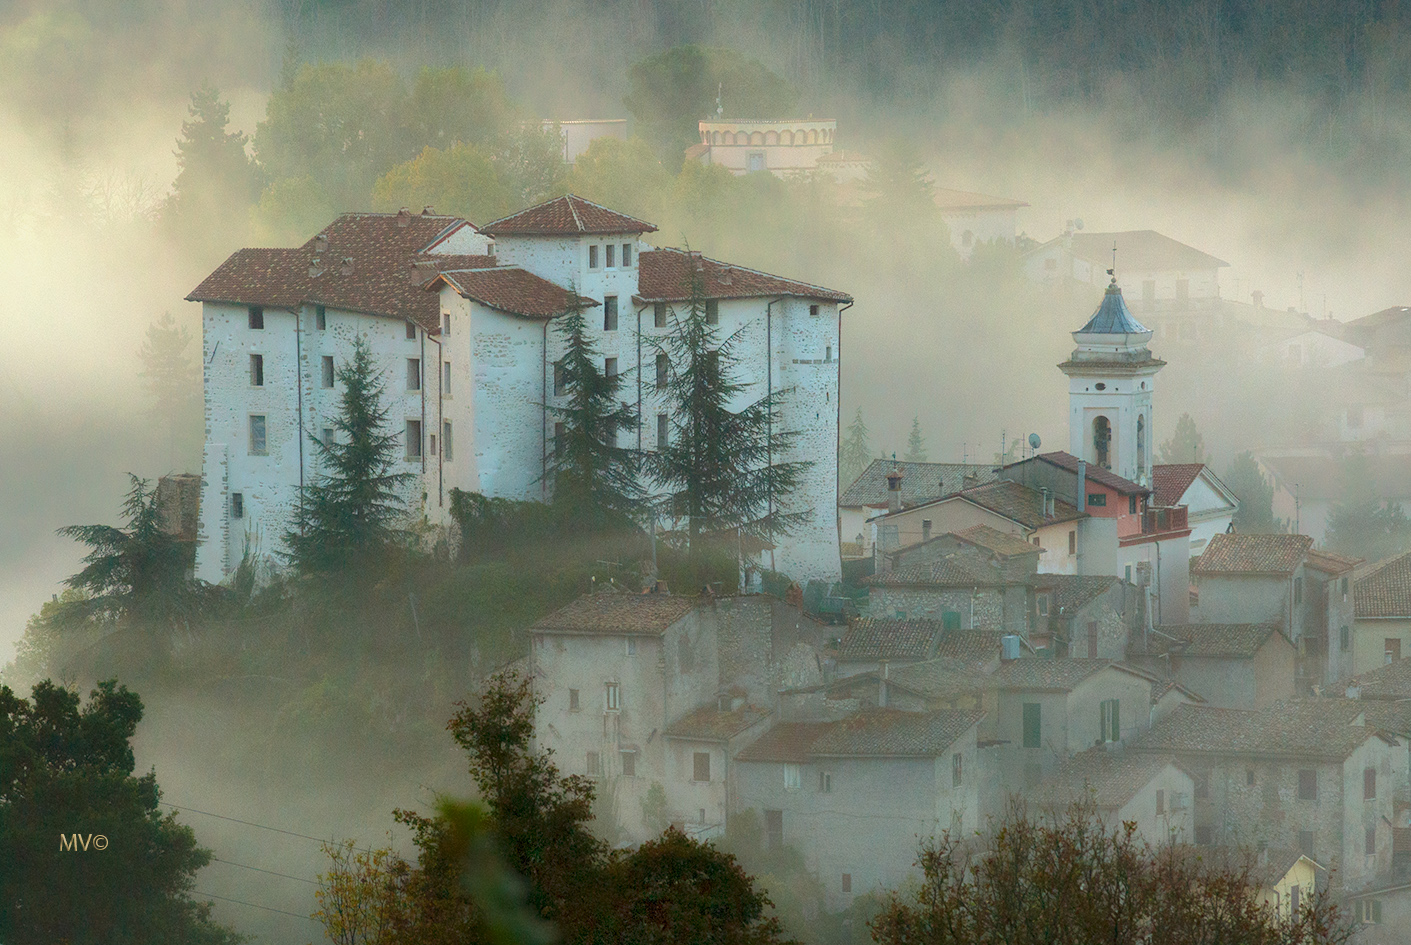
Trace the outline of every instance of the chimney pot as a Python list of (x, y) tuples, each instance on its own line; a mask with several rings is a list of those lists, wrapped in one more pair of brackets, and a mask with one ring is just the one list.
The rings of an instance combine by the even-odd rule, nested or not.
[(321, 233), (316, 236), (314, 249), (316, 254), (323, 254), (327, 252), (329, 247), (329, 241), (327, 233)]
[(340, 266), (340, 274), (345, 275), (350, 275), (353, 271), (353, 257), (343, 257)]
[(315, 256), (311, 258), (309, 266), (309, 276), (315, 278), (321, 275), (323, 271), (322, 261), (320, 257)]
[(894, 513), (901, 511), (901, 483), (904, 475), (898, 467), (887, 475), (888, 489), (888, 513)]
[(424, 216), (430, 216), (434, 215), (434, 208), (430, 205), (426, 205), (423, 207), (422, 214)]
[(406, 206), (399, 209), (397, 216), (397, 227), (408, 227), (410, 220), (410, 210)]

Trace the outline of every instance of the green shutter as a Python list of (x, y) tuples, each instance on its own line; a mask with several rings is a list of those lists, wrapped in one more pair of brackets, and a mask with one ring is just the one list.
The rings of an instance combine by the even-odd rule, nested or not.
[(1023, 748), (1038, 748), (1041, 744), (1041, 705), (1036, 703), (1024, 703), (1023, 708)]
[(947, 631), (960, 630), (960, 616), (959, 612), (951, 611), (944, 611), (942, 617), (943, 629)]

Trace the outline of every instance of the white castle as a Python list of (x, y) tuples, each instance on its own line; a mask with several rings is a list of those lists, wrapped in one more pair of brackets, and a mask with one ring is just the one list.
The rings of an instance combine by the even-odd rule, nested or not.
[(653, 339), (669, 332), (669, 309), (690, 299), (693, 277), (704, 289), (707, 319), (718, 323), (723, 338), (737, 332), (742, 404), (782, 389), (781, 426), (799, 434), (784, 459), (811, 461), (798, 490), (779, 504), (810, 515), (762, 561), (798, 580), (836, 577), (840, 567), (836, 518), (840, 313), (853, 302), (845, 293), (642, 242), (657, 227), (569, 194), (478, 228), (464, 219), (424, 212), (346, 213), (298, 248), (240, 249), (187, 296), (202, 303), (206, 435), (196, 574), (215, 583), (231, 574), (247, 552), (266, 556), (279, 552), (301, 490), (320, 474), (316, 439), (330, 438), (339, 398), (337, 374), (359, 336), (366, 338), (382, 374), (393, 426), (404, 436), (403, 470), (416, 475), (405, 497), (432, 524), (448, 524), (451, 488), (511, 499), (545, 500), (556, 429), (548, 407), (565, 402), (555, 385), (555, 364), (564, 354), (552, 320), (568, 308), (576, 289), (607, 373), (623, 373), (640, 418), (632, 446), (651, 451), (671, 432)]

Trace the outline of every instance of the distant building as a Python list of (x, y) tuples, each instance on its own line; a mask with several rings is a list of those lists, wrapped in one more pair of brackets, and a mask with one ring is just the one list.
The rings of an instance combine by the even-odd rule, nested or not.
[(1229, 267), (1227, 262), (1152, 230), (1112, 232), (1088, 232), (1071, 230), (1025, 253), (1024, 270), (1032, 280), (1049, 284), (1076, 283), (1100, 286), (1106, 282), (1106, 270), (1114, 267), (1114, 245), (1116, 250), (1115, 263), (1128, 285), (1140, 286), (1140, 301), (1133, 300), (1132, 306), (1141, 316), (1154, 316), (1196, 308), (1220, 298), (1219, 269)]
[(1104, 747), (1092, 747), (1066, 760), (1027, 797), (1029, 803), (1048, 813), (1064, 816), (1071, 805), (1089, 803), (1095, 805), (1097, 815), (1109, 830), (1119, 830), (1127, 823), (1135, 824), (1137, 837), (1157, 847), (1192, 840), (1191, 806), (1194, 785), (1190, 776), (1169, 757), (1108, 750)]
[(983, 243), (994, 242), (1013, 243), (1016, 237), (1018, 211), (1030, 205), (1019, 200), (945, 188), (934, 188), (934, 198), (949, 231), (952, 245), (963, 259), (969, 259), (976, 247)]
[(1135, 643), (1131, 651), (1132, 660), (1202, 695), (1208, 704), (1224, 708), (1259, 709), (1296, 695), (1297, 650), (1280, 629), (1271, 624), (1197, 624), (1164, 625), (1149, 634), (1145, 643)]
[[(841, 542), (847, 547), (843, 557), (872, 557), (873, 541), (870, 520), (891, 510), (900, 510), (995, 480), (997, 473), (993, 464), (931, 463), (876, 459), (844, 490), (838, 500)], [(888, 478), (897, 472), (901, 473), (896, 497), (889, 494)]]
[(721, 166), (738, 175), (754, 171), (767, 171), (778, 176), (815, 171), (821, 160), (833, 153), (837, 124), (836, 119), (735, 120), (716, 119), (699, 121), (700, 143), (688, 150), (686, 156), (702, 163)]
[(585, 152), (593, 141), (603, 137), (627, 141), (627, 119), (583, 119), (581, 120), (546, 120), (542, 122), (542, 127), (545, 132), (550, 132), (557, 125), (563, 142), (562, 159), (565, 164), (573, 165), (581, 154)]
[(1184, 464), (1157, 464), (1152, 467), (1154, 504), (1160, 507), (1172, 508), (1183, 505), (1186, 509), (1186, 521), (1191, 530), (1190, 539), (1190, 554), (1193, 559), (1200, 554), (1213, 536), (1231, 530), (1233, 517), (1239, 506), (1239, 499), (1214, 473), (1208, 465), (1200, 463)]
[[(1351, 671), (1360, 677), (1368, 675), (1368, 683), (1353, 682), (1373, 694), (1383, 679), (1373, 674), (1386, 665), (1385, 674), (1403, 674), (1411, 664), (1411, 608), (1411, 552), (1372, 565), (1357, 575), (1354, 586), (1355, 614), (1354, 632), (1350, 644), (1352, 652)], [(1405, 697), (1411, 700), (1411, 682), (1405, 688)]]

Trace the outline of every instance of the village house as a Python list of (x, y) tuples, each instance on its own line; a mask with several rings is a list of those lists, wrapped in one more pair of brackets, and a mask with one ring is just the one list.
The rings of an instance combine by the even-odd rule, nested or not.
[(1141, 624), (1144, 608), (1140, 589), (1114, 576), (1037, 574), (1031, 579), (1035, 590), (1036, 627), (1034, 631), (1034, 645), (1045, 647), (1057, 657), (1066, 656), (1122, 660), (1127, 654), (1130, 635)]
[(1109, 830), (1120, 831), (1126, 823), (1136, 824), (1136, 837), (1155, 846), (1191, 841), (1192, 831), (1190, 820), (1193, 780), (1170, 757), (1109, 750), (1105, 747), (1092, 747), (1062, 762), (1026, 799), (1041, 810), (1063, 816), (1072, 805), (1091, 803), (1102, 822)]
[(769, 709), (747, 704), (739, 693), (728, 691), (717, 698), (717, 704), (703, 706), (678, 719), (663, 731), (665, 768), (669, 772), (690, 772), (690, 780), (677, 776), (668, 798), (668, 811), (684, 819), (683, 831), (702, 840), (723, 837), (728, 812), (738, 808), (738, 780), (731, 762), (742, 748), (748, 745), (766, 729), (771, 716)]
[(1296, 695), (1296, 648), (1276, 626), (1269, 624), (1211, 624), (1164, 625), (1152, 631), (1144, 644), (1137, 642), (1128, 653), (1134, 662), (1199, 694), (1211, 705), (1225, 708), (1258, 709)]
[(1255, 711), (1188, 705), (1181, 706), (1132, 743), (1129, 750), (1171, 756), (1193, 776), (1195, 842), (1202, 845), (1290, 847), (1332, 870), (1333, 881), (1351, 892), (1368, 886), (1391, 869), (1394, 792), (1407, 781), (1407, 752), (1397, 736), (1376, 728), (1357, 699), (1293, 699)]
[(1411, 883), (1399, 878), (1389, 882), (1376, 884), (1347, 897), (1354, 921), (1359, 925), (1356, 941), (1359, 945), (1401, 945), (1411, 939)]
[[(838, 501), (839, 526), (844, 558), (871, 558), (873, 554), (871, 519), (891, 511), (897, 511), (995, 480), (997, 470), (991, 465), (976, 464), (913, 462), (876, 459), (843, 491)], [(888, 477), (899, 472), (897, 495), (893, 496), (888, 487)], [(898, 506), (894, 509), (888, 504), (893, 498)]]
[(1193, 559), (1199, 555), (1214, 535), (1232, 530), (1233, 517), (1239, 506), (1239, 500), (1205, 463), (1187, 463), (1183, 464), (1157, 464), (1153, 466), (1153, 504), (1160, 508), (1184, 507), (1186, 511), (1186, 522), (1191, 531), (1189, 556)]
[(601, 138), (607, 138), (623, 141), (628, 139), (626, 119), (570, 119), (566, 120), (543, 120), (540, 128), (547, 134), (557, 129), (562, 142), (562, 160), (565, 165), (572, 166), (580, 155), (587, 151), (592, 142)]
[[(641, 420), (629, 436), (632, 447), (655, 450), (670, 435), (673, 420), (663, 387), (669, 368), (644, 340), (663, 337), (697, 285), (708, 320), (726, 335), (738, 333), (739, 370), (750, 401), (783, 390), (778, 423), (799, 435), (780, 461), (836, 454), (840, 311), (852, 303), (845, 294), (643, 242), (656, 227), (569, 194), (478, 228), (464, 220), (432, 213), (344, 214), (299, 248), (239, 250), (188, 296), (202, 302), (207, 426), (197, 576), (217, 583), (232, 573), (245, 555), (270, 556), (279, 551), (301, 489), (321, 472), (317, 443), (332, 436), (340, 389), (338, 375), (359, 336), (368, 342), (387, 393), (384, 402), (403, 449), (395, 471), (413, 474), (403, 493), (414, 515), (445, 525), (451, 488), (503, 498), (545, 500), (549, 489), (548, 464), (559, 429), (548, 412), (566, 397), (553, 371), (564, 345), (551, 323), (572, 307), (584, 311), (606, 374), (631, 374), (626, 391)], [(808, 511), (802, 526), (767, 553), (766, 564), (799, 580), (838, 576), (835, 463), (811, 462), (794, 494), (775, 505)]]
[(1019, 200), (945, 188), (933, 188), (934, 200), (949, 231), (952, 246), (963, 260), (969, 260), (977, 247), (987, 243), (1014, 243), (1017, 232), (1017, 212), (1030, 204)]
[(1256, 848), (1213, 846), (1200, 847), (1186, 846), (1173, 851), (1199, 865), (1219, 867), (1232, 873), (1247, 871), (1248, 893), (1254, 900), (1285, 920), (1295, 917), (1309, 900), (1327, 885), (1327, 870), (1300, 851), (1287, 848), (1262, 846)]
[(1304, 694), (1312, 687), (1330, 685), (1353, 673), (1348, 629), (1353, 624), (1353, 605), (1349, 579), (1356, 560), (1312, 548), (1311, 536), (1285, 534), (1263, 535), (1217, 534), (1191, 569), (1198, 598), (1199, 623), (1266, 624), (1277, 627), (1298, 649), (1297, 687)]
[(986, 629), (1031, 636), (1037, 620), (1033, 588), (1026, 575), (1009, 573), (994, 557), (973, 549), (964, 549), (921, 563), (890, 568), (865, 579), (868, 590), (867, 612), (875, 617), (924, 618), (948, 629)]
[[(1348, 480), (1348, 462), (1342, 448), (1321, 445), (1265, 449), (1255, 454), (1261, 470), (1274, 486), (1272, 510), (1275, 517), (1286, 522), (1297, 533), (1308, 535), (1320, 543), (1327, 541), (1331, 510), (1346, 499)], [(1365, 457), (1365, 488), (1388, 504), (1395, 503), (1411, 509), (1411, 452), (1377, 452)], [(1350, 416), (1356, 417), (1359, 426), (1368, 423), (1368, 413), (1343, 414), (1343, 423)], [(1335, 382), (1324, 385), (1331, 393), (1342, 389)]]
[(980, 789), (993, 790), (978, 762), (976, 732), (984, 713), (977, 710), (946, 710), (922, 713), (880, 709), (861, 712), (841, 720), (780, 722), (736, 757), (741, 805), (758, 811), (770, 847), (789, 845), (801, 854), (809, 870), (823, 882), (830, 908), (846, 908), (855, 896), (896, 886), (913, 876), (918, 840), (948, 830), (967, 835), (980, 827)]
[(1386, 664), (1397, 664), (1405, 657), (1411, 657), (1411, 553), (1407, 553), (1376, 564), (1357, 576), (1353, 590), (1355, 611), (1351, 645), (1352, 653), (1352, 672), (1360, 676)]
[(737, 175), (758, 171), (767, 171), (779, 176), (807, 173), (818, 169), (820, 161), (833, 153), (837, 127), (836, 119), (734, 120), (718, 119), (698, 121), (700, 142), (686, 151), (686, 159), (724, 167)]
[(924, 661), (935, 657), (946, 629), (943, 622), (935, 619), (862, 617), (852, 621), (839, 642), (836, 653), (837, 676), (844, 677), (879, 669), (883, 664), (901, 664)]
[(1333, 368), (1365, 359), (1366, 349), (1345, 339), (1345, 324), (1331, 319), (1315, 321), (1314, 327), (1287, 330), (1276, 339), (1267, 342), (1255, 349), (1255, 359), (1279, 367), (1304, 370)]

